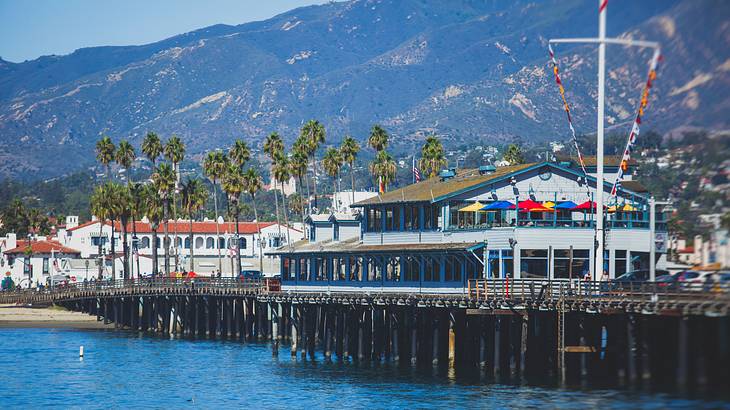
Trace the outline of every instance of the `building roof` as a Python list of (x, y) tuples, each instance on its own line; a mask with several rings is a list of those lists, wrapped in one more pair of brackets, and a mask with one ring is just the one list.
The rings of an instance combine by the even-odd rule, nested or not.
[(426, 252), (430, 251), (439, 252), (472, 250), (477, 249), (485, 244), (481, 242), (436, 243), (421, 243), (389, 245), (371, 244), (363, 244), (358, 237), (342, 241), (333, 241), (311, 242), (304, 240), (293, 243), (291, 247), (286, 245), (266, 254), (299, 254), (322, 253), (374, 253), (391, 252), (395, 251), (400, 252)]
[(629, 180), (625, 181), (621, 181), (621, 185), (624, 189), (638, 193), (644, 193), (649, 192), (647, 188), (640, 182), (636, 180)]
[(392, 191), (355, 203), (354, 206), (359, 206), (383, 203), (414, 202), (430, 202), (437, 198), (477, 186), (484, 183), (501, 178), (515, 172), (524, 170), (537, 164), (534, 163), (501, 167), (498, 167), (495, 172), (487, 174), (480, 174), (478, 169), (470, 169), (458, 170), (454, 177), (444, 180), (439, 177), (433, 177), (415, 184), (408, 185), (402, 188)]
[(330, 222), (331, 214), (327, 213), (328, 214), (312, 214), (307, 216), (306, 219), (314, 223), (318, 223)]
[[(618, 155), (604, 155), (604, 166), (616, 167), (620, 165), (622, 157)], [(568, 154), (556, 153), (555, 158), (559, 161), (569, 161), (579, 165), (579, 161), (577, 157)], [(593, 167), (597, 166), (597, 156), (584, 156), (583, 158), (584, 162), (587, 167)], [(633, 165), (637, 162), (632, 159), (629, 159), (629, 164)]]
[[(57, 252), (67, 254), (80, 254), (80, 251), (65, 246), (56, 241), (44, 240), (40, 240), (38, 241), (30, 241), (31, 250), (33, 254), (51, 254), (51, 252)], [(3, 252), (6, 254), (24, 254), (28, 247), (28, 240), (17, 240), (17, 247)]]

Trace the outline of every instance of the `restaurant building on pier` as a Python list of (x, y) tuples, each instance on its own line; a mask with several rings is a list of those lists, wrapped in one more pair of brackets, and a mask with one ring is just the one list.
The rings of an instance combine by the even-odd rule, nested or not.
[[(484, 166), (477, 169), (445, 170), (438, 176), (355, 203), (350, 214), (311, 215), (307, 220), (306, 238), (268, 253), (281, 257), (281, 278), (284, 287), (317, 290), (347, 290), (367, 287), (407, 292), (424, 291), (463, 292), (469, 279), (486, 278), (579, 279), (608, 280), (629, 271), (648, 269), (653, 245), (658, 268), (665, 262), (666, 225), (661, 209), (656, 208), (653, 229), (650, 225), (653, 203), (650, 194), (637, 180), (625, 180), (618, 189), (616, 197), (610, 197), (611, 183), (605, 182), (602, 187), (606, 194), (604, 272), (594, 272), (592, 261), (596, 252), (595, 205), (596, 180), (589, 167), (587, 175), (572, 161), (534, 163), (500, 167)], [(606, 158), (606, 175), (617, 172), (619, 158)]]

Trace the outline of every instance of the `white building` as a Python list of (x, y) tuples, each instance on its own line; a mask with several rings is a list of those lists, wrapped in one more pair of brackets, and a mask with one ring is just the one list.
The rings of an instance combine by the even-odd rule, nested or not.
[(16, 234), (9, 234), (5, 237), (0, 239), (0, 252), (2, 256), (0, 260), (0, 266), (4, 277), (8, 271), (15, 284), (20, 284), (23, 288), (34, 287), (39, 284), (46, 285), (52, 275), (67, 275), (78, 281), (83, 280), (83, 272), (71, 269), (68, 260), (77, 259), (81, 256), (78, 250), (67, 247), (56, 241), (41, 237), (33, 237), (29, 239), (17, 240)]
[(353, 213), (352, 204), (377, 196), (378, 192), (364, 191), (355, 191), (353, 195), (353, 190), (346, 190), (333, 193), (333, 211), (339, 213)]

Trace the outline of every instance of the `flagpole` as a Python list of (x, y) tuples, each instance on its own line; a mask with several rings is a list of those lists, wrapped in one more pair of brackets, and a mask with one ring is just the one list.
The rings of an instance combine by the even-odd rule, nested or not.
[(597, 138), (596, 163), (597, 167), (596, 198), (596, 213), (598, 217), (596, 223), (596, 247), (594, 279), (599, 278), (603, 274), (604, 232), (603, 189), (604, 181), (604, 116), (605, 94), (605, 82), (606, 24), (607, 4), (608, 0), (598, 0), (599, 12), (598, 83), (597, 126)]
[(411, 169), (412, 177), (412, 183), (416, 184), (415, 177), (415, 155), (413, 155), (412, 158), (412, 171)]

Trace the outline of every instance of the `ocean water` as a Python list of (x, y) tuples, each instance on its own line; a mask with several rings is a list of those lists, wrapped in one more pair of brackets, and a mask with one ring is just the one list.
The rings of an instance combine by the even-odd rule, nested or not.
[[(730, 408), (730, 402), (709, 401), (668, 395), (615, 390), (593, 390), (565, 389), (517, 385), (490, 384), (477, 380), (461, 380), (408, 368), (404, 369), (391, 365), (361, 365), (345, 362), (304, 361), (290, 358), (288, 349), (283, 349), (279, 358), (273, 358), (268, 345), (214, 340), (167, 339), (125, 331), (58, 329), (25, 329), (0, 329), (0, 408), (220, 408), (315, 409), (319, 408), (354, 409), (498, 408), (575, 409), (598, 408), (604, 409)], [(78, 353), (83, 344), (86, 356), (80, 360)]]

